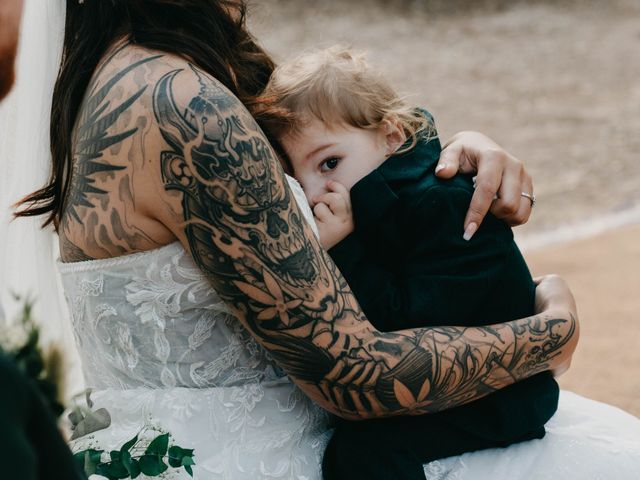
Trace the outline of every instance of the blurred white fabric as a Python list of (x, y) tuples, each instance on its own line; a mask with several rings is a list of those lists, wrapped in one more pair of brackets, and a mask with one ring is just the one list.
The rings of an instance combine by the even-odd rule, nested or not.
[(24, 10), (17, 63), (17, 80), (12, 92), (0, 105), (0, 301), (8, 323), (12, 322), (21, 304), (13, 298), (13, 293), (36, 300), (34, 314), (42, 329), (42, 338), (45, 343), (54, 342), (61, 346), (68, 364), (66, 393), (71, 394), (82, 389), (79, 362), (71, 332), (69, 316), (61, 291), (55, 260), (58, 256), (57, 239), (52, 229), (40, 230), (41, 218), (12, 220), (11, 205), (26, 195), (43, 186), (50, 174), (49, 126), (51, 99), (60, 59), (64, 29), (65, 0), (26, 0)]

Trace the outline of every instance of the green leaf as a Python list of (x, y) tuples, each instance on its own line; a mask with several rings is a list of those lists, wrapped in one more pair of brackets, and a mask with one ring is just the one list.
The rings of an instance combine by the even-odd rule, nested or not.
[(90, 460), (96, 464), (100, 462), (101, 456), (104, 451), (102, 450), (89, 449), (87, 452), (88, 452)]
[(183, 467), (185, 468), (185, 469), (190, 476), (193, 477), (193, 471), (191, 466), (187, 465)]
[(122, 463), (128, 472), (131, 478), (134, 479), (138, 477), (141, 473), (141, 469), (138, 460), (132, 458), (130, 453), (127, 451), (123, 451), (121, 457)]
[(125, 443), (120, 450), (121, 453), (128, 451), (137, 443), (138, 439), (138, 435), (136, 434), (133, 438)]
[(116, 480), (125, 479), (129, 477), (129, 473), (123, 465), (119, 462), (112, 462), (110, 463), (103, 463), (98, 465), (96, 472), (99, 475), (105, 476), (110, 480)]
[(163, 462), (161, 458), (156, 455), (152, 455), (144, 454), (139, 460), (139, 465), (142, 473), (148, 476), (157, 476), (159, 475), (168, 469), (167, 465)]
[(194, 450), (192, 449), (184, 449), (178, 446), (173, 446), (169, 448), (168, 454), (169, 460), (169, 465), (175, 468), (182, 466), (189, 465), (194, 465), (195, 463), (192, 458)]
[(117, 451), (115, 450), (110, 452), (110, 457), (112, 461), (116, 462), (120, 461), (121, 454), (120, 451)]
[(80, 451), (74, 454), (74, 458), (79, 465), (83, 470), (87, 476), (89, 476), (95, 473), (97, 466), (100, 462), (100, 457), (103, 452), (102, 450), (89, 449)]
[(156, 437), (151, 443), (150, 443), (145, 452), (145, 455), (157, 455), (161, 457), (165, 456), (167, 453), (169, 437), (168, 433)]
[(74, 454), (73, 453), (73, 457), (76, 462), (80, 468), (84, 468), (85, 450), (81, 451), (79, 451)]
[(182, 466), (182, 459), (184, 455), (183, 453), (183, 449), (177, 446), (171, 446), (168, 451), (168, 460), (171, 467), (177, 468)]

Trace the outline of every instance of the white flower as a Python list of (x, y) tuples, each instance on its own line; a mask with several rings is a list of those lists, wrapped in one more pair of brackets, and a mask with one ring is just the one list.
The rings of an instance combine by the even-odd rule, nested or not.
[(0, 347), (4, 350), (9, 352), (18, 350), (26, 344), (28, 340), (28, 333), (24, 327), (20, 324), (16, 325), (12, 325), (4, 328), (0, 331)]

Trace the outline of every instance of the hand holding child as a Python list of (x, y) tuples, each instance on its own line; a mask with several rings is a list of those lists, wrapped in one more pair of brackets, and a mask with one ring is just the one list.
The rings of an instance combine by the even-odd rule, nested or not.
[(313, 210), (319, 232), (321, 244), (326, 251), (334, 246), (350, 234), (354, 229), (350, 196), (349, 191), (342, 184), (331, 180), (326, 183), (329, 192), (317, 197), (313, 198), (314, 205)]

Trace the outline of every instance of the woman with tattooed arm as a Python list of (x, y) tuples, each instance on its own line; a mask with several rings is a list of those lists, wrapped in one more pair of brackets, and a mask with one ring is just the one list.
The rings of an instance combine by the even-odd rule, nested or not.
[[(547, 277), (538, 285), (538, 315), (487, 327), (420, 328), (390, 333), (377, 332), (368, 322), (345, 281), (318, 242), (299, 186), (285, 176), (267, 139), (246, 108), (263, 89), (275, 65), (245, 29), (242, 1), (68, 0), (63, 58), (53, 100), (52, 129), (53, 174), (48, 185), (26, 198), (18, 215), (46, 215), (59, 234), (62, 260), (60, 266), (87, 382), (95, 390), (95, 405), (109, 405), (114, 423), (90, 439), (106, 448), (122, 440), (149, 417), (171, 432), (180, 444), (196, 450), (196, 478), (319, 478), (322, 449), (331, 433), (327, 411), (344, 418), (364, 419), (435, 412), (468, 402), (542, 371), (566, 369), (579, 336), (573, 296), (559, 278)], [(439, 176), (478, 172), (478, 187), (462, 230), (471, 236), (487, 210), (515, 225), (528, 219), (532, 203), (520, 193), (532, 191), (532, 183), (521, 164), (480, 133), (461, 133), (444, 149)]]

